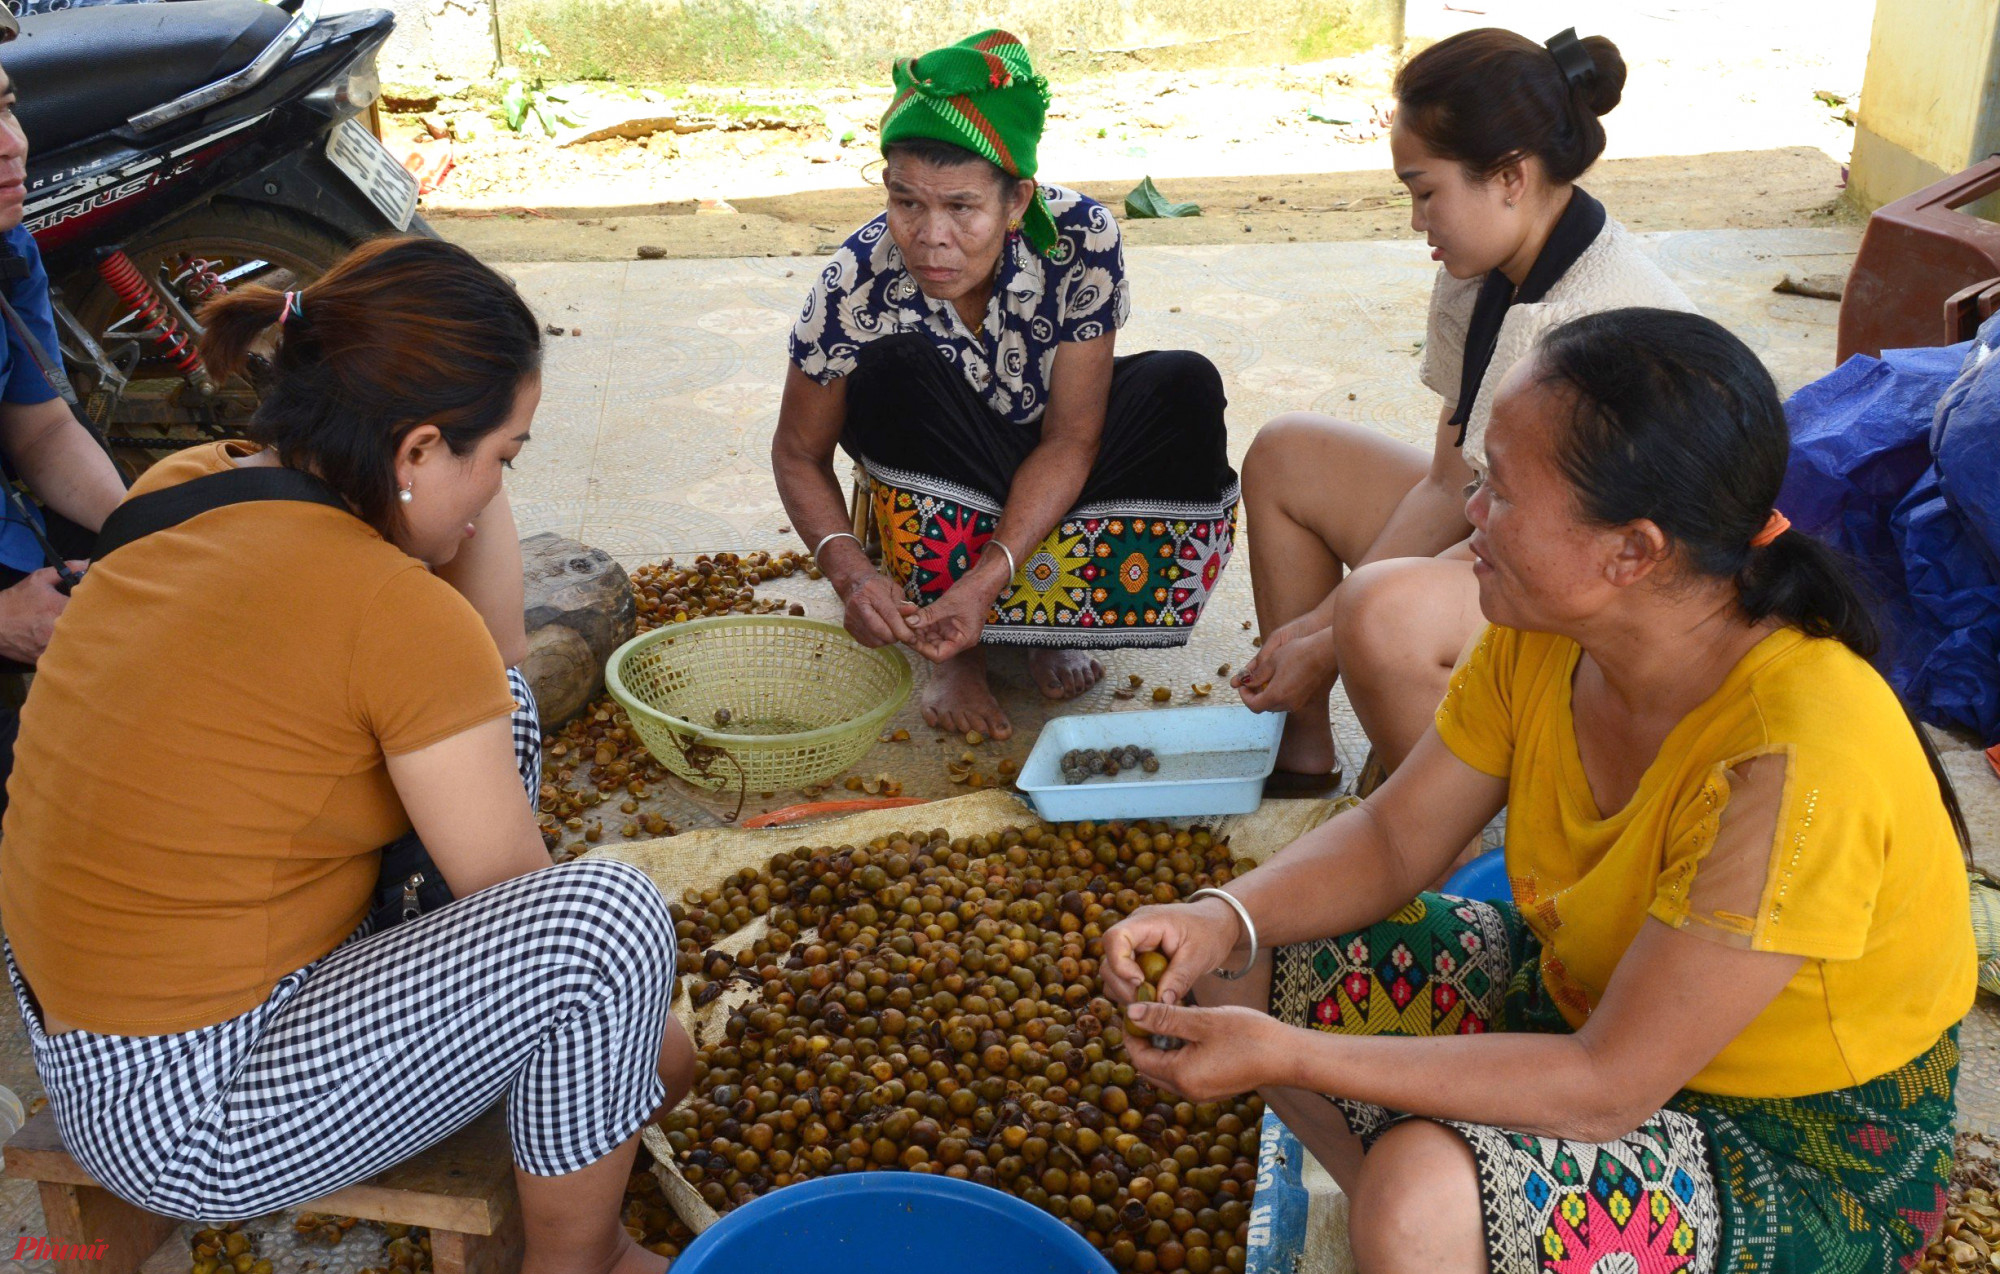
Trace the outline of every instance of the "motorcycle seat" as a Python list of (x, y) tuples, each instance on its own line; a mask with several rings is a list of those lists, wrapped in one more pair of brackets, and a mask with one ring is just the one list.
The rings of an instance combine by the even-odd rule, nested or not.
[(22, 18), (18, 40), (0, 47), (0, 61), (20, 96), (17, 114), (32, 152), (48, 153), (78, 140), (122, 126), (128, 118), (238, 71), (251, 62), (289, 23), (291, 15), (259, 0), (182, 0), (176, 3), (113, 4), (64, 10)]

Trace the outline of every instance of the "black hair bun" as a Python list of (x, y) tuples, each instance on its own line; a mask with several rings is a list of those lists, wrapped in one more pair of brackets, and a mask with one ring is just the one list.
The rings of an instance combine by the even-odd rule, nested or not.
[(1606, 37), (1592, 36), (1579, 41), (1591, 58), (1597, 73), (1582, 90), (1583, 103), (1594, 115), (1601, 116), (1609, 113), (1619, 105), (1627, 76), (1626, 64), (1615, 43)]

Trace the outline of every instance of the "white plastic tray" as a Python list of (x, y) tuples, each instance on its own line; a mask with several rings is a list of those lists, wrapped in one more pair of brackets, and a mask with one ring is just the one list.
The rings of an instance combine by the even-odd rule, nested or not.
[[(1055, 717), (1045, 725), (1016, 782), (1044, 820), (1061, 822), (1085, 819), (1189, 817), (1249, 813), (1260, 805), (1264, 781), (1272, 772), (1286, 713), (1258, 714), (1241, 705), (1140, 710)], [(1074, 786), (1063, 781), (1060, 758), (1072, 749), (1121, 747), (1127, 744), (1153, 749), (1162, 764), (1158, 773), (1131, 771), (1110, 779), (1096, 777)]]

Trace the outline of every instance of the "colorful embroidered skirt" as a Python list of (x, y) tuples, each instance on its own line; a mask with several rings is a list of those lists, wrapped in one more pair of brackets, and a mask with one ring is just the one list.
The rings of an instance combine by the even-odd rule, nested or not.
[[(1080, 647), (1169, 646), (1185, 644), (1233, 551), (1240, 489), (1227, 457), (1220, 375), (1204, 357), (1181, 351), (1157, 351), (1116, 358), (1099, 454), (1076, 504), (1041, 543), (1018, 557), (1018, 572), (988, 613), (986, 643)], [(891, 336), (866, 344), (847, 383), (847, 418), (841, 445), (869, 474), (884, 567), (917, 605), (929, 605), (975, 564), (997, 525), (1016, 470), (1040, 441), (1040, 425), (1009, 422), (980, 399), (962, 373), (919, 336)]]
[[(1490, 1266), (1495, 1274), (1620, 1271), (1625, 1274), (1871, 1273), (1906, 1268), (1941, 1227), (1952, 1154), (1958, 1049), (1956, 1027), (1915, 1060), (1872, 1082), (1837, 1091), (1789, 1099), (1730, 1098), (1684, 1091), (1626, 1138), (1594, 1145), (1445, 1120), (1469, 1143), (1477, 1164)], [(1379, 925), (1343, 937), (1282, 948), (1275, 955), (1271, 1012), (1291, 1023), (1351, 1034), (1421, 1036), (1498, 1030), (1560, 1032), (1569, 1029), (1542, 989), (1538, 944), (1512, 907), (1425, 894)], [(1335, 1097), (1352, 1130), (1367, 1144), (1408, 1116)]]

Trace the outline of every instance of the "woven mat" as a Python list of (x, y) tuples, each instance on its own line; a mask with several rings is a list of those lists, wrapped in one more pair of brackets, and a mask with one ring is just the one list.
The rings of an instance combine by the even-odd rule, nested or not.
[[(859, 845), (893, 833), (942, 829), (952, 838), (996, 833), (1040, 821), (1030, 806), (1007, 792), (989, 791), (896, 810), (871, 811), (809, 824), (757, 831), (729, 828), (692, 830), (670, 838), (598, 847), (583, 857), (627, 862), (648, 873), (669, 900), (679, 900), (685, 890), (711, 888), (743, 868), (763, 869), (772, 857), (800, 846)], [(1201, 823), (1228, 838), (1234, 856), (1261, 862), (1353, 801), (1346, 799), (1268, 801), (1251, 814), (1204, 820), (1169, 820), (1177, 824)], [(685, 1223), (698, 1233), (714, 1223), (717, 1215), (680, 1174), (663, 1132), (648, 1124), (641, 1137), (656, 1161), (655, 1172)], [(729, 1015), (758, 996), (747, 984), (733, 987), (698, 1011), (685, 993), (677, 997), (672, 1008), (698, 1046), (719, 1037)], [(767, 931), (761, 916), (728, 937), (730, 950), (753, 943)]]

